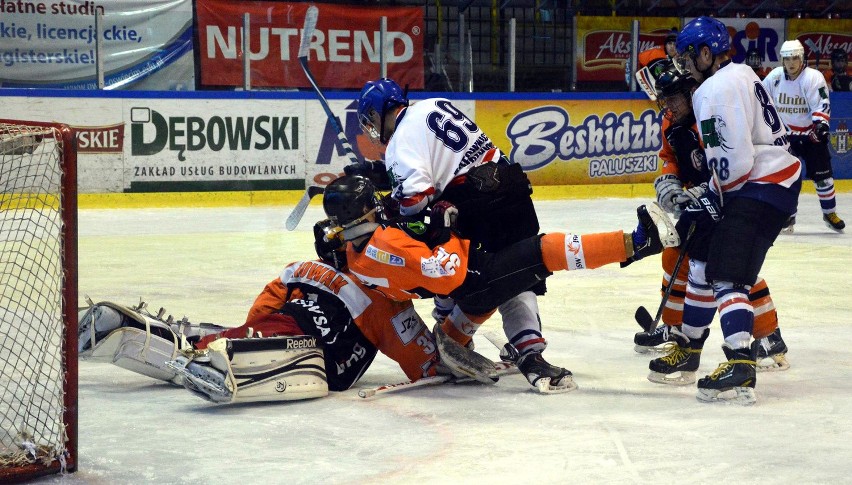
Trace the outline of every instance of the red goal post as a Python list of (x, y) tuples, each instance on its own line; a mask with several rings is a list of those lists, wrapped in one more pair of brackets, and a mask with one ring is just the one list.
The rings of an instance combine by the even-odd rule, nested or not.
[(77, 466), (77, 200), (77, 166), (76, 133), (65, 124), (0, 119), (0, 483), (25, 480), (41, 475), (76, 470)]

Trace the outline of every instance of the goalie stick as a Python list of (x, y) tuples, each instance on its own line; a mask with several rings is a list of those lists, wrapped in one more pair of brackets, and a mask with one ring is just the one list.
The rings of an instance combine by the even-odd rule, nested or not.
[[(358, 392), (359, 397), (365, 399), (373, 397), (378, 394), (382, 394), (398, 392), (410, 390), (419, 387), (435, 385), (446, 383), (459, 383), (478, 382), (471, 378), (459, 378), (449, 375), (440, 375), (436, 376), (422, 378), (415, 381), (406, 381), (394, 384), (381, 385), (377, 387), (360, 389)], [(512, 374), (518, 372), (516, 365), (510, 362), (494, 362), (497, 377)]]
[[(385, 385), (373, 388), (361, 389), (358, 393), (361, 398), (369, 398), (374, 396), (379, 393), (383, 393), (405, 391), (417, 387), (432, 385), (436, 385), (449, 382), (455, 383), (470, 382), (475, 381), (470, 378), (455, 378), (452, 376), (442, 375), (437, 376), (422, 378), (416, 381), (407, 381), (395, 384)], [(498, 362), (494, 362), (497, 376), (509, 375), (518, 372), (515, 360), (509, 361), (503, 360)], [(492, 331), (481, 332), (489, 342), (494, 345), (497, 349), (502, 351), (505, 345), (509, 345), (505, 338)]]
[(669, 281), (666, 287), (655, 317), (652, 318), (648, 310), (643, 306), (638, 307), (634, 315), (636, 321), (646, 333), (652, 332), (658, 325), (664, 308), (671, 294), (677, 275), (684, 260), (696, 226), (696, 222), (694, 220), (689, 227), (686, 239), (681, 248)]
[[(300, 64), (306, 76), (317, 96), (320, 103), (332, 126), (337, 133), (336, 145), (350, 160), (353, 165), (359, 163), (346, 136), (340, 119), (334, 115), (324, 95), (318, 85), (308, 66), (308, 57), (311, 39), (315, 30), (318, 17), (318, 8), (310, 5), (306, 14), (298, 56)], [(286, 230), (294, 230), (304, 214), (313, 197), (323, 193), (324, 189), (319, 186), (308, 186), (305, 193), (286, 220), (285, 224)]]

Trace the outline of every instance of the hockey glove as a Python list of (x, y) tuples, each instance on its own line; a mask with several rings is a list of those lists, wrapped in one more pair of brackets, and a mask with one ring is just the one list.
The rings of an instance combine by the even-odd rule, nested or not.
[(708, 189), (708, 185), (706, 182), (701, 184), (684, 190), (674, 197), (674, 203), (684, 209), (691, 205), (700, 205), (699, 198), (705, 195)]
[(391, 189), (391, 182), (385, 165), (383, 161), (374, 161), (366, 160), (360, 163), (351, 164), (344, 166), (344, 173), (349, 176), (358, 175), (368, 178), (375, 186), (377, 190), (386, 191)]
[(705, 212), (713, 222), (717, 222), (722, 218), (722, 213), (719, 201), (718, 195), (711, 191), (707, 191), (704, 195), (700, 196), (694, 204), (687, 206), (686, 211), (691, 213), (698, 212)]
[(664, 174), (655, 179), (654, 186), (656, 191), (658, 204), (667, 212), (672, 213), (678, 211), (678, 205), (675, 201), (676, 197), (683, 193), (683, 184), (674, 174)]
[(437, 202), (431, 207), (429, 217), (429, 226), (426, 243), (431, 247), (446, 243), (455, 229), (458, 215), (458, 210), (455, 205), (447, 201), (442, 200)]
[(828, 140), (830, 131), (829, 126), (827, 123), (820, 121), (814, 122), (812, 130), (809, 136), (810, 140), (814, 143), (822, 143)]

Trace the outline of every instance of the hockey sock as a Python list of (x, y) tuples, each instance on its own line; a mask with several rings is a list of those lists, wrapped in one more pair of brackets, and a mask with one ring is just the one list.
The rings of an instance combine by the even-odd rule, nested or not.
[(768, 286), (763, 278), (758, 278), (758, 280), (751, 289), (749, 295), (749, 299), (753, 307), (754, 315), (754, 325), (752, 334), (755, 339), (759, 339), (770, 335), (778, 326), (778, 321), (777, 312), (770, 294)]
[(683, 319), (684, 323), (696, 328), (704, 328), (710, 325), (715, 316), (717, 306), (714, 297), (712, 286), (706, 281), (705, 272), (706, 262), (698, 261), (693, 259), (689, 261), (689, 271), (684, 302)]
[[(679, 269), (677, 275), (674, 275), (675, 281), (662, 313), (662, 322), (667, 325), (672, 326), (677, 326), (681, 324), (683, 320), (684, 302), (686, 291), (686, 285), (689, 269), (689, 259), (686, 255)], [(673, 275), (671, 273), (674, 269), (680, 250), (677, 248), (665, 248), (662, 253), (662, 265), (664, 273), (662, 283), (661, 292), (664, 292)]]
[(831, 177), (814, 183), (816, 192), (818, 196), (820, 204), (823, 214), (828, 214), (836, 211), (836, 200), (834, 179)]
[(622, 262), (627, 259), (624, 231), (579, 235), (560, 233), (550, 233), (542, 236), (541, 243), (542, 259), (548, 271), (553, 272), (561, 270), (592, 269), (611, 263)]
[(456, 305), (440, 326), (446, 334), (461, 345), (465, 346), (469, 344), (473, 336), (481, 325), (493, 314), (495, 310), (489, 312), (481, 315), (470, 315), (465, 313)]
[(754, 320), (753, 308), (749, 300), (747, 290), (728, 282), (715, 282), (713, 286), (716, 300), (718, 306), (721, 324), (725, 342), (733, 349), (747, 348), (750, 343)]
[(531, 351), (543, 351), (546, 347), (546, 342), (541, 333), (541, 324), (538, 312), (537, 297), (532, 291), (522, 293), (503, 304), (498, 308), (503, 320), (503, 326), (504, 332), (512, 345), (522, 354)]

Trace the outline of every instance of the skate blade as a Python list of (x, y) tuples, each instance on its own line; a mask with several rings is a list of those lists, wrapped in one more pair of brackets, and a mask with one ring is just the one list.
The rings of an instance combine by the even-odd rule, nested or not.
[(638, 344), (634, 346), (634, 351), (639, 354), (654, 353), (661, 353), (665, 351), (665, 344), (657, 346), (643, 346)]
[[(177, 372), (184, 379), (184, 387), (200, 395), (206, 399), (215, 402), (221, 402), (230, 401), (232, 394), (228, 389), (208, 381), (192, 373), (178, 361), (167, 361), (166, 366)], [(189, 389), (190, 386), (195, 389)]]
[(556, 386), (555, 386), (550, 383), (550, 379), (546, 378), (542, 378), (536, 383), (535, 387), (540, 394), (559, 394), (573, 391), (579, 388), (571, 376), (567, 376), (562, 378)]
[(789, 226), (785, 228), (784, 227), (781, 231), (781, 234), (785, 234), (789, 235), (794, 234), (794, 226)]
[(688, 371), (679, 371), (680, 375), (670, 374), (668, 375), (651, 371), (648, 376), (648, 380), (655, 383), (669, 385), (682, 386), (692, 384), (696, 382), (695, 373)]
[(759, 360), (756, 365), (756, 371), (761, 372), (776, 372), (788, 370), (790, 366), (785, 354), (776, 354)]
[(742, 405), (746, 406), (755, 404), (756, 400), (756, 396), (754, 388), (746, 387), (734, 387), (723, 391), (715, 389), (703, 389), (699, 388), (696, 397), (698, 401), (708, 403), (717, 402)]

